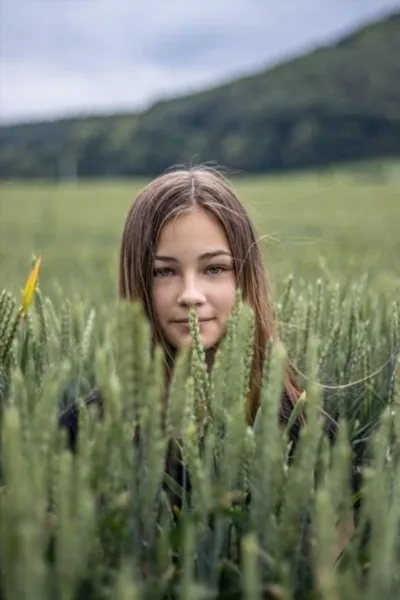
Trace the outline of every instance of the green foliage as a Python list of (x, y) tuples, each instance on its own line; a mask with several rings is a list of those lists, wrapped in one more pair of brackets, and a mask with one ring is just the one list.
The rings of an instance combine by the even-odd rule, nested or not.
[[(313, 280), (320, 278), (325, 282), (345, 286), (352, 280), (365, 276), (367, 286), (385, 294), (400, 295), (400, 212), (398, 207), (400, 163), (386, 164), (387, 180), (380, 181), (367, 179), (368, 174), (349, 168), (338, 169), (329, 174), (314, 173), (273, 177), (234, 177), (231, 182), (256, 225), (259, 244), (269, 275), (277, 294), (281, 294), (284, 279), (291, 273), (296, 273), (296, 279)], [(43, 254), (45, 265), (40, 279), (43, 293), (52, 297), (58, 311), (65, 296), (80, 302), (89, 298), (99, 312), (110, 310), (116, 294), (116, 273), (122, 224), (133, 200), (147, 180), (131, 180), (124, 182), (83, 182), (75, 186), (47, 184), (36, 185), (16, 184), (0, 186), (0, 243), (1, 285), (18, 295), (27, 270), (26, 260), (32, 253)], [(97, 312), (98, 319), (102, 320), (102, 313)]]
[(113, 177), (158, 174), (174, 164), (188, 164), (195, 157), (197, 161), (215, 161), (232, 169), (255, 173), (318, 166), (324, 167), (333, 163), (400, 155), (400, 87), (398, 73), (399, 29), (399, 12), (393, 16), (363, 28), (335, 44), (294, 59), (260, 73), (250, 75), (211, 89), (158, 103), (141, 113), (64, 119), (58, 121), (4, 126), (0, 127), (0, 177), (6, 179), (23, 178), (58, 179), (80, 177)]
[[(191, 321), (195, 349), (179, 354), (164, 421), (163, 360), (158, 348), (152, 353), (148, 325), (138, 304), (120, 303), (111, 314), (101, 313), (82, 301), (63, 298), (59, 307), (38, 288), (31, 310), (15, 330), (12, 318), (17, 302), (11, 293), (2, 292), (0, 319), (2, 350), (0, 526), (0, 592), (3, 599), (75, 599), (178, 598), (346, 600), (350, 598), (391, 600), (400, 595), (400, 413), (399, 302), (379, 297), (362, 282), (336, 289), (318, 281), (313, 285), (289, 279), (277, 305), (278, 320), (285, 323), (281, 341), (269, 344), (263, 380), (262, 406), (253, 429), (244, 422), (244, 403), (248, 386), (253, 313), (239, 298), (212, 373), (208, 377), (194, 317)], [(286, 430), (276, 426), (283, 372), (289, 358), (295, 359), (307, 392), (306, 421), (293, 460), (287, 461), (290, 445)], [(80, 425), (75, 455), (66, 448), (65, 432), (58, 427), (59, 413), (76, 401)], [(164, 469), (172, 438), (181, 451), (190, 485), (181, 485)], [(337, 533), (360, 498), (356, 530), (338, 558), (335, 548)], [(100, 387), (104, 397), (104, 419), (81, 402), (91, 388)], [(335, 445), (330, 444), (324, 431), (321, 406), (340, 422)], [(356, 468), (363, 476), (356, 496), (351, 483)], [(340, 390), (324, 389), (320, 383), (343, 384)], [(205, 423), (201, 418), (201, 403), (208, 409)]]

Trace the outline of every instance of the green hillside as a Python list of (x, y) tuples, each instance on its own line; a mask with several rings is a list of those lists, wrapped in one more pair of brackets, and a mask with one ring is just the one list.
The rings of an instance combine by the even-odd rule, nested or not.
[(140, 114), (97, 116), (0, 127), (0, 177), (57, 177), (61, 170), (69, 171), (75, 163), (80, 177), (152, 175), (174, 164), (204, 161), (215, 161), (229, 168), (253, 173), (325, 165), (334, 162), (400, 155), (400, 13), (360, 30), (334, 44), (265, 71), (198, 93), (158, 103)]

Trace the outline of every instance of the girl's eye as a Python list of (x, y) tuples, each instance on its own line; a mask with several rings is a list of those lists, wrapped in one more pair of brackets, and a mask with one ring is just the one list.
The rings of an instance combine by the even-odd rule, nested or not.
[(216, 266), (212, 266), (208, 267), (207, 271), (212, 275), (217, 275), (221, 273), (222, 272), (227, 270), (227, 267), (214, 265)]
[(157, 268), (153, 269), (153, 276), (156, 277), (165, 277), (171, 274), (172, 272), (171, 268), (165, 267), (159, 267), (161, 268)]
[[(153, 276), (155, 277), (164, 278), (173, 275), (175, 271), (169, 267), (159, 267), (153, 269)], [(214, 265), (206, 268), (206, 273), (213, 276), (221, 274), (223, 272), (228, 270), (227, 266)]]

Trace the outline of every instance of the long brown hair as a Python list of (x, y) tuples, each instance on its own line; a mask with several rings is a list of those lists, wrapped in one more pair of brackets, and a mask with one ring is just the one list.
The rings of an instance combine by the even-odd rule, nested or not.
[[(247, 422), (253, 424), (260, 402), (260, 392), (266, 348), (269, 340), (278, 338), (270, 286), (257, 241), (255, 230), (244, 207), (231, 187), (222, 175), (214, 170), (202, 166), (193, 168), (175, 170), (159, 176), (143, 188), (130, 208), (123, 229), (120, 252), (119, 279), (119, 297), (123, 299), (140, 300), (153, 328), (153, 339), (165, 349), (167, 365), (173, 364), (174, 351), (168, 345), (157, 325), (151, 299), (153, 258), (161, 230), (167, 221), (194, 207), (199, 207), (217, 217), (226, 235), (234, 260), (236, 279), (244, 299), (253, 309), (255, 314), (255, 339), (250, 391), (247, 408)], [(280, 414), (280, 421), (285, 423), (300, 393), (296, 385), (289, 362), (284, 382), (284, 394)]]

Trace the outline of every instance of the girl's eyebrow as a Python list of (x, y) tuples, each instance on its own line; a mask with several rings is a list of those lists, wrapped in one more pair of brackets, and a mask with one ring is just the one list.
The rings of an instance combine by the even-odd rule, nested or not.
[[(222, 250), (217, 250), (212, 252), (208, 252), (203, 254), (199, 257), (200, 260), (209, 259), (213, 258), (217, 256), (223, 255), (231, 257), (231, 253), (228, 251), (224, 250), (220, 249)], [(155, 259), (160, 261), (169, 262), (177, 262), (179, 261), (175, 258), (170, 256), (162, 255), (155, 255)]]

